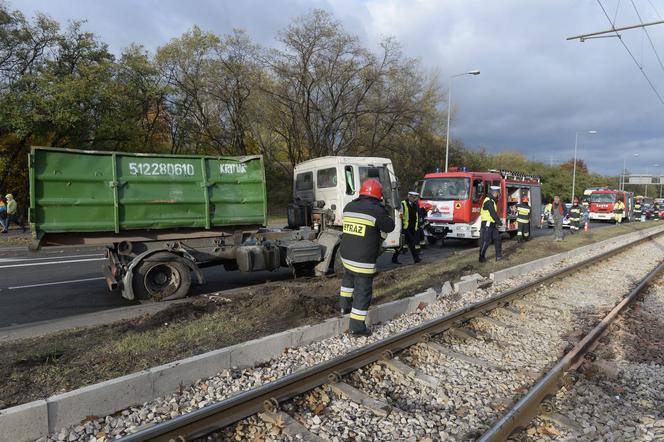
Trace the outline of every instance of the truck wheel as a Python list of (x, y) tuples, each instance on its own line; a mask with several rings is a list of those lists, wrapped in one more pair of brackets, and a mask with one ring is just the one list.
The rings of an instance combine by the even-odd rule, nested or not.
[(433, 246), (434, 245), (437, 243), (438, 239), (437, 237), (433, 236), (428, 236), (427, 239), (428, 243)]
[(340, 247), (337, 247), (335, 251), (333, 265), (333, 270), (335, 275), (339, 277), (342, 277), (344, 272), (342, 261), (341, 263)]
[(185, 297), (189, 290), (191, 283), (191, 270), (187, 265), (179, 261), (179, 257), (167, 252), (161, 252), (151, 256), (150, 259), (165, 259), (162, 261), (145, 261), (140, 264), (135, 271), (133, 277), (133, 290), (136, 298), (142, 301), (152, 300), (155, 301), (161, 301), (177, 299)]

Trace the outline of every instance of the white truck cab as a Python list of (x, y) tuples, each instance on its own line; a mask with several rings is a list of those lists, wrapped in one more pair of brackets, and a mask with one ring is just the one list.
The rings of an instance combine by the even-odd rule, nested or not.
[(383, 201), (390, 214), (395, 220), (396, 228), (386, 236), (383, 245), (386, 249), (400, 246), (401, 224), (399, 220), (399, 186), (391, 160), (386, 158), (372, 157), (328, 156), (306, 161), (295, 166), (294, 173), (293, 195), (295, 199), (312, 206), (312, 220), (314, 228), (322, 229), (332, 227), (340, 229), (342, 225), (342, 216), (345, 205), (359, 196), (359, 192), (362, 182), (369, 178), (374, 178), (380, 181), (383, 187)]

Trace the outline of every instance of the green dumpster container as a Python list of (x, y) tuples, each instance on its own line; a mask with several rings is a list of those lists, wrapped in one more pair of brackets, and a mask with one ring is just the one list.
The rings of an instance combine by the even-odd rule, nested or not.
[(50, 233), (112, 232), (117, 234), (130, 230), (177, 229), (210, 229), (229, 226), (253, 226), (266, 224), (266, 193), (264, 167), (261, 156), (231, 157), (189, 156), (92, 151), (33, 147), (30, 154), (30, 224), (36, 239)]

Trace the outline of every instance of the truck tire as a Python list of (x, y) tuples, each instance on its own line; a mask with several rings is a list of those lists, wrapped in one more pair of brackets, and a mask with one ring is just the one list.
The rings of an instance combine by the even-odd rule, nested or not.
[(341, 261), (340, 246), (338, 246), (335, 250), (334, 255), (333, 266), (333, 271), (335, 275), (335, 276), (342, 277), (343, 275), (343, 265)]
[(132, 281), (134, 294), (137, 299), (142, 302), (147, 301), (163, 301), (184, 298), (187, 294), (191, 285), (191, 270), (185, 263), (181, 262), (181, 258), (173, 254), (166, 252), (160, 252), (150, 256), (150, 259), (162, 259), (157, 261), (144, 261), (135, 269)]
[(433, 246), (434, 245), (437, 243), (438, 239), (437, 237), (433, 236), (427, 236), (427, 240), (429, 244)]

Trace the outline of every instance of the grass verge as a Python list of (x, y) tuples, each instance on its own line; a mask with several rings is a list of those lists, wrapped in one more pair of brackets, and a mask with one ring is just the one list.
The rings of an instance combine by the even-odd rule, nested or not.
[[(318, 322), (336, 314), (339, 278), (307, 278), (253, 286), (231, 295), (192, 298), (191, 302), (172, 306), (154, 315), (94, 328), (70, 331), (48, 336), (0, 344), (0, 377), (5, 380), (0, 386), (0, 408), (9, 407), (169, 362), (299, 326)], [(485, 276), (494, 271), (573, 249), (623, 234), (656, 226), (654, 222), (629, 224), (570, 235), (562, 242), (553, 242), (550, 237), (540, 237), (521, 245), (509, 240), (504, 245), (504, 261), (478, 264), (476, 252), (461, 252), (433, 263), (405, 266), (382, 273), (375, 278), (374, 303), (382, 303), (412, 295), (431, 287), (440, 287), (446, 281), (471, 273), (479, 273)]]

